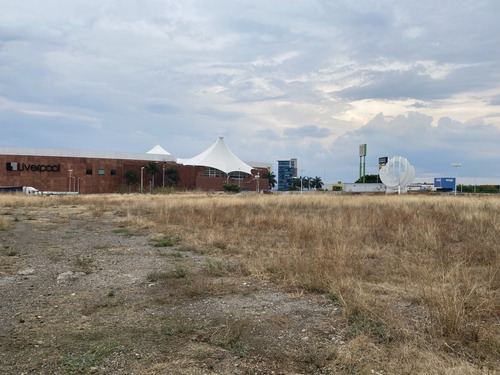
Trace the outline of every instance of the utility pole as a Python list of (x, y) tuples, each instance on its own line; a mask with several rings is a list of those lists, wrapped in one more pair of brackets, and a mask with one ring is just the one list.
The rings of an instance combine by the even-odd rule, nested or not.
[(455, 197), (457, 193), (457, 188), (458, 172), (458, 168), (462, 166), (462, 164), (460, 163), (452, 163), (451, 166), (456, 168), (456, 173), (454, 195), (455, 193)]
[(366, 182), (365, 173), (366, 159), (367, 145), (365, 144), (361, 144), (363, 145), (359, 145), (360, 166), (360, 175), (359, 179), (364, 183)]

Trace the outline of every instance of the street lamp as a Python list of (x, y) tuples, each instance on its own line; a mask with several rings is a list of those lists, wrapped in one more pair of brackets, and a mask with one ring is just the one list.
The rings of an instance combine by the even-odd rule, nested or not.
[(72, 173), (72, 169), (70, 169), (69, 171), (68, 169), (69, 175), (69, 183), (68, 192), (71, 192), (71, 185)]
[(456, 168), (456, 174), (454, 194), (456, 195), (457, 193), (457, 188), (458, 172), (458, 168), (462, 166), (462, 164), (460, 163), (452, 163), (451, 166)]
[(164, 185), (165, 180), (164, 182), (165, 178), (165, 161), (163, 161), (162, 172), (162, 188), (166, 187)]
[[(301, 195), (303, 192), (303, 178), (304, 177), (300, 176), (301, 188)], [(304, 169), (300, 169), (301, 174), (306, 170)]]
[[(155, 186), (155, 182), (156, 166), (155, 168), (155, 169), (152, 174), (152, 177), (150, 181), (150, 192), (152, 193), (153, 190)], [(158, 163), (158, 162), (155, 162), (155, 163), (157, 167)]]
[(143, 193), (143, 175), (144, 167), (141, 167), (141, 193)]

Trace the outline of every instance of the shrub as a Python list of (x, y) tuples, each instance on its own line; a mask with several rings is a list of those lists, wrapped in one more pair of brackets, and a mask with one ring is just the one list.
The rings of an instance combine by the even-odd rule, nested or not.
[(223, 184), (223, 188), (225, 192), (230, 193), (238, 193), (242, 190), (241, 189), (237, 184)]

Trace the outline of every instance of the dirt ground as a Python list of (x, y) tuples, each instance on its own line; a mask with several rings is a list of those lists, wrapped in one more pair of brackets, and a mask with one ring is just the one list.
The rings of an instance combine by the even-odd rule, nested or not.
[(341, 308), (324, 296), (291, 294), (270, 283), (252, 278), (235, 259), (222, 259), (204, 254), (185, 243), (163, 243), (152, 233), (138, 231), (127, 227), (119, 217), (93, 217), (81, 207), (22, 208), (3, 209), (3, 213), (14, 223), (11, 228), (0, 232), (0, 374), (311, 374), (344, 373), (339, 367), (331, 368), (336, 350), (343, 346)]

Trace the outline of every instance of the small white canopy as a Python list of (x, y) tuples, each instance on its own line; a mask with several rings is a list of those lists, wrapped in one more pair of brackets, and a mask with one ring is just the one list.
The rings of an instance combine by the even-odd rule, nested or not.
[(224, 141), (223, 137), (219, 137), (219, 139), (209, 148), (205, 151), (194, 157), (189, 159), (179, 160), (181, 162), (185, 165), (205, 166), (217, 169), (227, 174), (231, 172), (243, 172), (251, 175), (252, 167), (242, 161), (229, 150)]
[(168, 155), (172, 155), (169, 153), (162, 147), (158, 144), (146, 153), (151, 154)]

